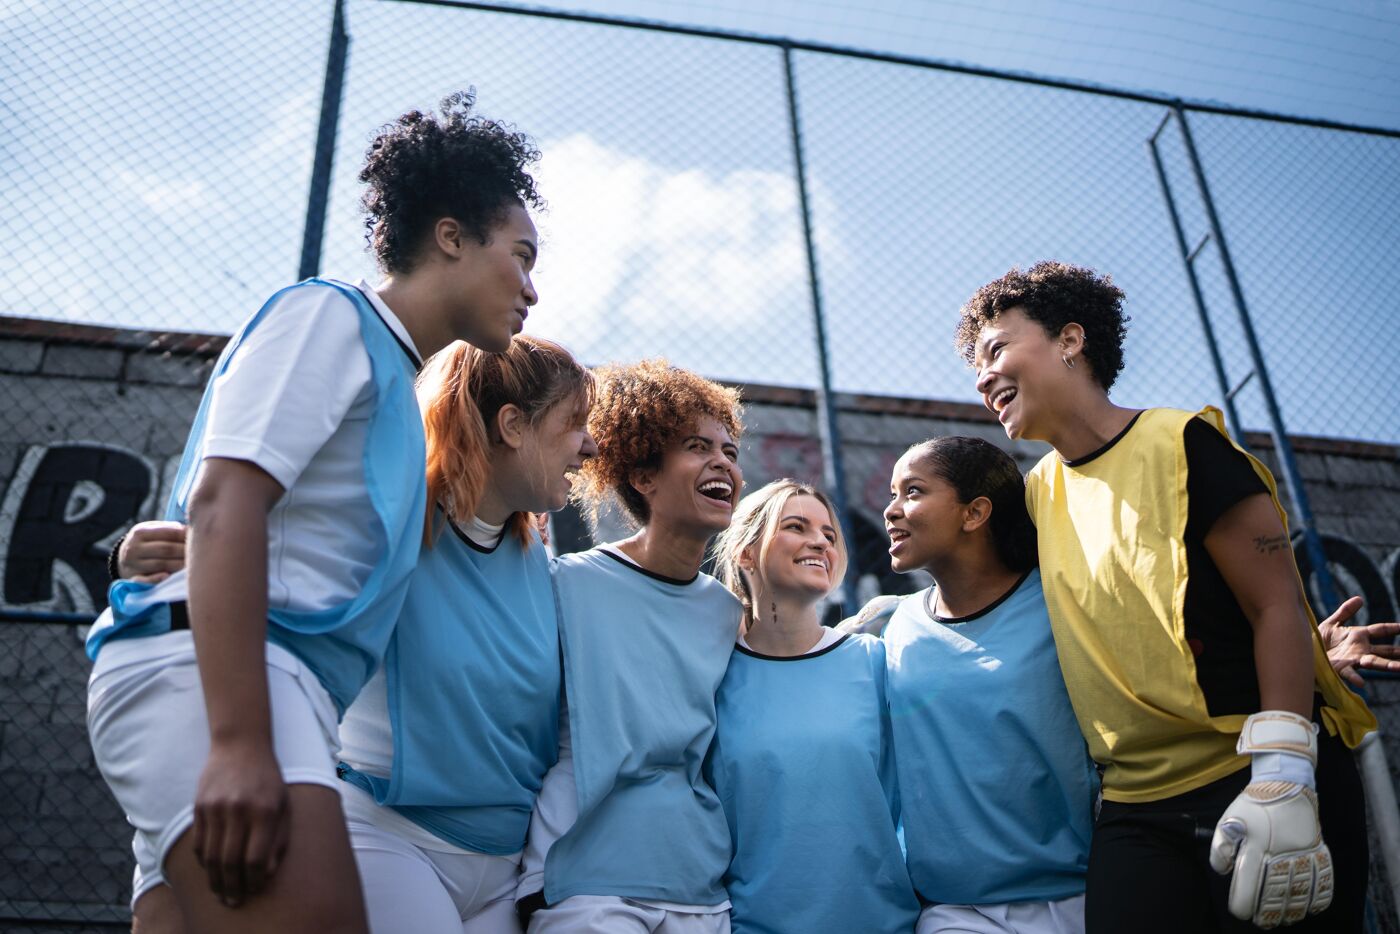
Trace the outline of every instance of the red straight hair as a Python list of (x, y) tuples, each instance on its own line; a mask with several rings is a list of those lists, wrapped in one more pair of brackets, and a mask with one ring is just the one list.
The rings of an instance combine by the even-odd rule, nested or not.
[[(491, 472), (490, 446), (499, 441), (488, 428), (507, 404), (520, 408), (529, 424), (534, 425), (555, 405), (573, 399), (581, 422), (586, 418), (594, 397), (593, 374), (560, 345), (535, 336), (516, 336), (507, 351), (491, 354), (458, 340), (427, 360), (417, 380), (417, 392), (425, 429), (429, 513), (425, 528), (425, 544), (431, 546), (441, 528), (434, 528), (434, 511), (440, 507), (450, 520), (462, 525), (472, 520)], [(524, 546), (530, 541), (533, 516), (517, 511), (506, 524)]]

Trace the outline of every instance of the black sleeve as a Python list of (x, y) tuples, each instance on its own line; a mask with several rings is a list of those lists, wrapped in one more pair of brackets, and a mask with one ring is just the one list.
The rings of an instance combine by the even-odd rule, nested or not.
[(1198, 417), (1188, 422), (1184, 432), (1184, 441), (1187, 463), (1188, 518), (1186, 532), (1186, 539), (1201, 542), (1218, 519), (1238, 502), (1251, 496), (1268, 492), (1267, 486), (1255, 472), (1247, 457), (1238, 450), (1216, 429)]

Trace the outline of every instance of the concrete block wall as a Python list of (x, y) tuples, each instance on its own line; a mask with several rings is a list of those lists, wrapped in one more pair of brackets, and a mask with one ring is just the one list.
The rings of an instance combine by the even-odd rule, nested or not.
[[(105, 605), (105, 557), (111, 543), (134, 519), (156, 516), (166, 497), (192, 414), (223, 339), (211, 335), (137, 332), (0, 317), (0, 788), (0, 863), (0, 920), (18, 917), (95, 921), (120, 917), (130, 882), (129, 835), (96, 771), (84, 734), (84, 685), (89, 665), (80, 648), (84, 628), (70, 620), (90, 618)], [(1394, 618), (1400, 590), (1400, 452), (1395, 447), (1299, 438), (1294, 446), (1340, 588), (1366, 595), (1369, 619)], [(837, 399), (862, 593), (908, 592), (925, 582), (890, 574), (881, 518), (892, 464), (908, 444), (937, 434), (973, 434), (1005, 446), (1026, 470), (1045, 452), (1042, 444), (1008, 444), (998, 425), (978, 405), (845, 395)], [(784, 387), (746, 386), (748, 433), (743, 441), (743, 465), (750, 488), (785, 475), (820, 483), (822, 464), (812, 393)], [(1400, 776), (1400, 680), (1370, 683), (1370, 700), (1383, 722), (1392, 770)], [(575, 515), (556, 522), (557, 538), (582, 544), (586, 529)], [(1249, 443), (1267, 462), (1273, 459), (1267, 437), (1250, 435)]]

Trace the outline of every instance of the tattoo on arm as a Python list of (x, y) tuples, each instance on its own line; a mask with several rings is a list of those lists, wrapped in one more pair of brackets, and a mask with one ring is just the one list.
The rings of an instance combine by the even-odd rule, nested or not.
[(1253, 539), (1254, 545), (1257, 552), (1262, 555), (1270, 555), (1290, 547), (1288, 538), (1286, 534), (1281, 534), (1274, 536), (1258, 536)]

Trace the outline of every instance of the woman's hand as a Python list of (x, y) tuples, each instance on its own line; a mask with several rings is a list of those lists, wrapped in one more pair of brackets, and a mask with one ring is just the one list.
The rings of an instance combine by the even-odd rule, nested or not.
[(1373, 644), (1374, 640), (1400, 635), (1400, 623), (1392, 622), (1374, 623), (1366, 626), (1346, 625), (1363, 605), (1362, 597), (1354, 596), (1346, 600), (1331, 616), (1319, 622), (1319, 629), (1330, 663), (1339, 676), (1354, 686), (1361, 687), (1364, 681), (1358, 669), (1400, 672), (1400, 646)]
[(211, 889), (228, 907), (236, 907), (262, 891), (275, 872), (288, 846), (290, 823), (287, 790), (270, 744), (214, 743), (195, 795), (192, 844), (195, 857), (208, 875)]
[(117, 554), (117, 571), (120, 578), (151, 584), (160, 582), (185, 566), (186, 526), (179, 522), (167, 521), (146, 521), (137, 524), (124, 536)]

